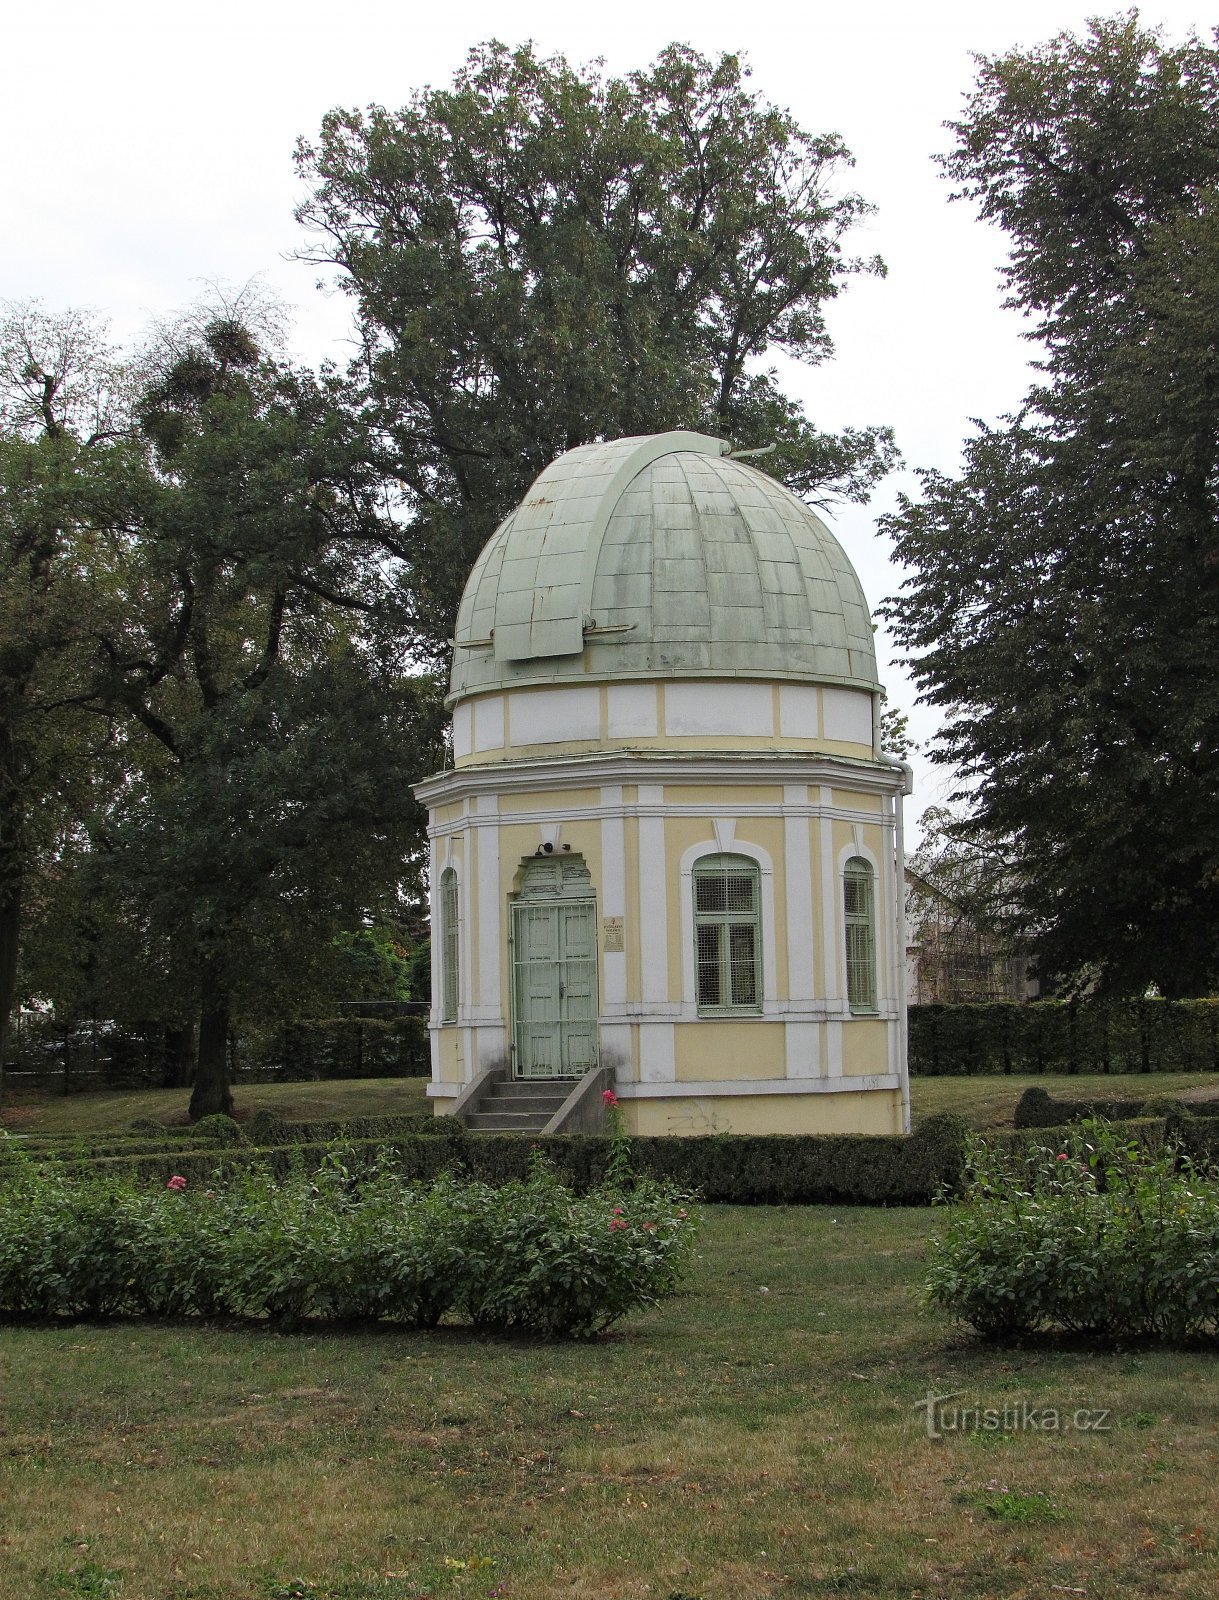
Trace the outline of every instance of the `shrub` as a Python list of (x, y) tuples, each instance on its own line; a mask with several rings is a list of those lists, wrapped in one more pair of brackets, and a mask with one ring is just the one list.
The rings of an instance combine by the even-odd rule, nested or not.
[(1053, 1329), (1106, 1340), (1136, 1336), (1183, 1340), (1219, 1334), (1219, 1180), (1200, 1175), (1167, 1144), (1152, 1150), (1099, 1121), (1071, 1128), (1057, 1145), (1026, 1144), (1023, 1154), (976, 1141), (971, 1149), (966, 1189), (932, 1248), (925, 1284), (926, 1298), (993, 1339)]
[(526, 1332), (546, 1338), (592, 1336), (640, 1305), (652, 1304), (675, 1285), (687, 1260), (691, 1239), (688, 1208), (669, 1187), (647, 1179), (620, 1191), (595, 1191), (580, 1199), (539, 1162), (526, 1179), (497, 1189), (473, 1184), (466, 1192), (466, 1249), (475, 1268), (464, 1277), (459, 1306), (475, 1326), (501, 1332)]
[(191, 1133), (195, 1139), (218, 1145), (235, 1145), (243, 1142), (243, 1135), (239, 1126), (233, 1118), (223, 1113), (215, 1113), (203, 1117), (192, 1126)]
[(482, 1328), (552, 1337), (587, 1337), (672, 1289), (688, 1258), (694, 1222), (672, 1189), (645, 1179), (620, 1191), (599, 1189), (578, 1197), (539, 1162), (524, 1180), (497, 1187), (446, 1176), (431, 1184), (406, 1184), (388, 1161), (358, 1172), (346, 1151), (334, 1147), (312, 1172), (299, 1165), (278, 1177), (266, 1167), (239, 1166), (208, 1189), (177, 1172), (153, 1188), (130, 1177), (83, 1175), (16, 1155), (8, 1164), (0, 1197), (0, 1315), (66, 1316), (131, 1314), (264, 1316), (294, 1322), (306, 1316), (383, 1319), (428, 1328), (454, 1309)]

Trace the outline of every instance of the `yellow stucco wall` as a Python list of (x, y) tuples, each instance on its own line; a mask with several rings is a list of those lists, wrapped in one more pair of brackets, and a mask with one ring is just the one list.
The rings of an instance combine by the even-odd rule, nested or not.
[(637, 1099), (623, 1102), (629, 1132), (642, 1136), (711, 1134), (718, 1132), (748, 1134), (835, 1134), (840, 1133), (885, 1134), (901, 1133), (902, 1122), (901, 1096), (899, 1091), (856, 1092), (773, 1095), (722, 1095)]
[(458, 1026), (444, 1026), (432, 1036), (439, 1041), (440, 1061), (440, 1081), (450, 1083), (461, 1083), (464, 1079), (464, 1059), (462, 1033)]
[(774, 1079), (785, 1077), (785, 1033), (783, 1023), (760, 1019), (742, 1020), (717, 1019), (694, 1023), (685, 1023), (675, 1029), (675, 1066), (678, 1082), (722, 1081), (737, 1079)]
[(876, 1075), (886, 1073), (889, 1069), (887, 1063), (887, 1033), (889, 1024), (878, 1018), (853, 1017), (842, 1025), (842, 1069), (844, 1075)]

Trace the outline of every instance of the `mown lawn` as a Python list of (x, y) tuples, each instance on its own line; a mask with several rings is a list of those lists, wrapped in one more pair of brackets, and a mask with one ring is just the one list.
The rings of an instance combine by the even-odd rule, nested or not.
[[(13, 1130), (90, 1134), (126, 1131), (135, 1119), (150, 1119), (172, 1126), (186, 1126), (189, 1089), (115, 1090), (73, 1095), (26, 1094), (8, 1102), (0, 1113), (0, 1124)], [(239, 1119), (265, 1108), (289, 1120), (317, 1120), (421, 1113), (431, 1106), (425, 1097), (426, 1079), (368, 1079), (241, 1085), (233, 1092)]]
[[(916, 1121), (943, 1111), (955, 1111), (980, 1128), (1009, 1126), (1019, 1096), (1030, 1086), (1041, 1086), (1058, 1098), (1125, 1098), (1171, 1096), (1187, 1098), (1219, 1098), (1219, 1074), (1176, 1074), (1093, 1076), (1001, 1076), (914, 1078), (911, 1083), (913, 1115)], [(428, 1109), (424, 1079), (379, 1079), (240, 1085), (235, 1092), (239, 1118), (266, 1107), (290, 1121), (419, 1113)], [(0, 1124), (16, 1131), (42, 1130), (84, 1134), (123, 1131), (137, 1118), (149, 1118), (170, 1125), (185, 1125), (188, 1090), (158, 1089), (81, 1094), (28, 1096), (0, 1110)]]
[(1190, 1100), (1219, 1098), (1219, 1074), (1179, 1073), (1076, 1075), (982, 1075), (974, 1077), (911, 1077), (912, 1114), (915, 1121), (946, 1111), (956, 1112), (980, 1129), (1010, 1126), (1017, 1101), (1028, 1087), (1041, 1087), (1056, 1099), (1142, 1099), (1168, 1097)]
[[(783, 1596), (932, 1597), (1189, 1597), (1219, 1591), (1213, 1506), (1219, 1459), (1219, 1367), (1213, 1353), (986, 1348), (918, 1306), (915, 1289), (933, 1211), (717, 1208), (709, 1214), (689, 1292), (595, 1344), (552, 1347), (484, 1340), (454, 1329), (433, 1334), (171, 1325), (7, 1327), (0, 1336), (4, 1439), (0, 1445), (0, 1595), (25, 1600), (112, 1595), (124, 1600), (248, 1600), (570, 1596), (578, 1600), (746, 1600)], [(1108, 1412), (1101, 1431), (960, 1432), (929, 1440), (916, 1403), (929, 1392), (960, 1394), (962, 1405)]]

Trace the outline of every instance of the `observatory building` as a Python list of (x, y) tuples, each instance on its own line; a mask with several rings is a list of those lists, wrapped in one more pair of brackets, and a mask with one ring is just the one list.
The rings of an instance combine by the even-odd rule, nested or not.
[(434, 1109), (477, 1117), (494, 1091), (576, 1104), (578, 1085), (614, 1088), (632, 1133), (900, 1133), (907, 1125), (900, 815), (910, 769), (879, 749), (880, 692), (869, 608), (845, 551), (808, 506), (714, 437), (675, 432), (582, 446), (555, 459), (489, 540), (469, 577), (458, 617), (452, 677), (453, 767), (416, 786), (430, 812), (433, 951), (432, 1082)]

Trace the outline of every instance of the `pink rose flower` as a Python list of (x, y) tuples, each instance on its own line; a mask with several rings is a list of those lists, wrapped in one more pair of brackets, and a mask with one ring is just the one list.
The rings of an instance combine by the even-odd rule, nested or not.
[(607, 1107), (615, 1107), (619, 1104), (615, 1092), (611, 1089), (607, 1089), (601, 1093), (603, 1101)]
[(168, 1181), (166, 1185), (167, 1188), (174, 1191), (182, 1191), (187, 1185), (187, 1180), (182, 1175), (174, 1175)]
[(625, 1230), (628, 1226), (627, 1222), (620, 1217), (616, 1217), (611, 1219), (609, 1223), (609, 1231), (618, 1231)]

